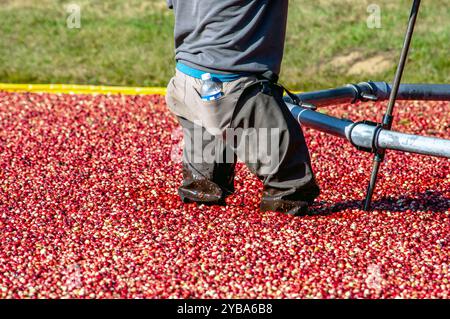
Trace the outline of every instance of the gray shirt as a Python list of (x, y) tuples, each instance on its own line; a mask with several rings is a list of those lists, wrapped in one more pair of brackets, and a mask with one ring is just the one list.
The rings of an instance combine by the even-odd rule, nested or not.
[(288, 0), (167, 0), (169, 7), (174, 9), (175, 19), (175, 48), (176, 60), (191, 67), (210, 72), (219, 73), (239, 73), (244, 72), (257, 73), (269, 70), (279, 75), (284, 47), (288, 7)]

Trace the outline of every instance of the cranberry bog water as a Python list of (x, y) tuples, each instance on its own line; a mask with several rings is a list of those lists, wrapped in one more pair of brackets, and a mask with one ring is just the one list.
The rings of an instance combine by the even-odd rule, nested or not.
[[(183, 205), (176, 194), (181, 178), (181, 158), (182, 136), (179, 126), (169, 112), (162, 96), (80, 95), (14, 93), (0, 93), (0, 298), (172, 298), (176, 297), (193, 298), (298, 298), (448, 298), (450, 289), (450, 165), (449, 159), (390, 151), (383, 164), (370, 212), (361, 209), (372, 162), (371, 154), (357, 151), (348, 141), (304, 127), (318, 181), (323, 191), (307, 217), (292, 217), (277, 213), (260, 213), (258, 209), (262, 184), (242, 164), (238, 164), (235, 194), (227, 199), (227, 207)], [(397, 102), (394, 128), (407, 133), (448, 138), (450, 131), (450, 102)], [(324, 109), (329, 115), (354, 119), (379, 119), (384, 111), (384, 103), (369, 102), (364, 104), (346, 104)]]

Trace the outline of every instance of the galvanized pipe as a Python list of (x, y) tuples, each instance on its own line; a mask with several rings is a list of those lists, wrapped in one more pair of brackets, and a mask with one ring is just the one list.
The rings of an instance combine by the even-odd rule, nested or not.
[(402, 133), (390, 130), (381, 130), (378, 136), (377, 144), (379, 148), (388, 149), (393, 149), (401, 151), (421, 154), (442, 157), (450, 158), (450, 140), (443, 139), (439, 138), (420, 136)]
[(388, 149), (440, 157), (450, 158), (450, 140), (440, 138), (420, 136), (398, 132), (390, 130), (381, 129), (369, 124), (357, 123), (347, 119), (341, 119), (300, 107), (290, 103), (286, 103), (292, 114), (297, 121), (301, 124), (323, 132), (347, 139), (356, 146), (367, 148), (377, 147), (383, 149)]
[[(296, 95), (303, 101), (313, 104), (318, 107), (348, 103), (354, 103), (358, 101), (365, 101), (370, 96), (374, 97), (377, 101), (387, 101), (392, 91), (392, 86), (385, 82), (360, 82), (362, 83), (332, 89), (301, 93)], [(450, 101), (450, 84), (401, 84), (398, 93), (397, 100), (413, 100), (436, 101)], [(286, 102), (292, 102), (289, 97), (285, 97)]]

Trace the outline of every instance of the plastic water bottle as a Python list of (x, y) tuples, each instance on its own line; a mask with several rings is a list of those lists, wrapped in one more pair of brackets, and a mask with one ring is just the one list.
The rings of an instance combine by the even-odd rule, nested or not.
[(201, 97), (203, 101), (212, 101), (217, 99), (223, 96), (222, 87), (221, 83), (213, 80), (211, 74), (209, 73), (205, 73), (203, 74), (202, 74), (201, 78), (203, 82), (201, 89)]

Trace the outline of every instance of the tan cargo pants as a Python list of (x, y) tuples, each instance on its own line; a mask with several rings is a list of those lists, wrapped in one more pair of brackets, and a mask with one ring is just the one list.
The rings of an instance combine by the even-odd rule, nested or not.
[[(283, 100), (283, 89), (267, 81), (261, 82), (256, 76), (244, 77), (234, 81), (222, 83), (224, 95), (219, 100), (204, 102), (200, 93), (202, 83), (200, 79), (193, 78), (177, 70), (175, 75), (170, 81), (167, 89), (166, 102), (172, 113), (176, 115), (183, 129), (185, 145), (183, 151), (183, 161), (184, 177), (189, 180), (203, 178), (212, 181), (222, 189), (225, 196), (233, 192), (234, 169), (237, 155), (264, 184), (263, 201), (304, 201), (310, 203), (320, 194), (311, 168), (310, 157), (300, 125), (292, 116)], [(288, 212), (290, 205), (275, 205), (273, 210)], [(204, 152), (213, 155), (205, 160)], [(188, 187), (189, 181), (182, 186)], [(266, 145), (262, 149), (259, 145)]]

